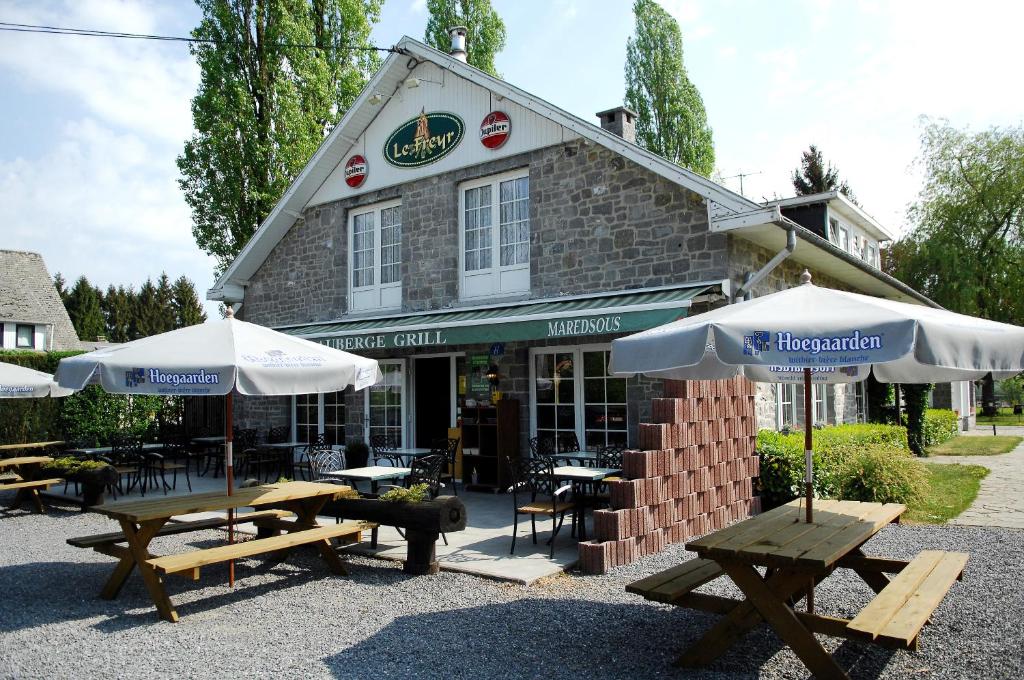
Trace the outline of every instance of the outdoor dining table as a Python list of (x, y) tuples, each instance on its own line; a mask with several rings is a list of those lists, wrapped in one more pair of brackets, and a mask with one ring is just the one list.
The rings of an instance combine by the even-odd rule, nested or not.
[[(201, 566), (255, 554), (272, 553), (283, 558), (283, 551), (302, 543), (313, 543), (333, 573), (346, 574), (347, 570), (328, 538), (343, 533), (342, 529), (334, 530), (335, 524), (321, 527), (317, 522), (317, 514), (327, 502), (348, 491), (348, 487), (333, 484), (309, 482), (289, 482), (238, 489), (230, 496), (220, 492), (214, 492), (150, 499), (122, 501), (95, 506), (92, 510), (118, 521), (124, 533), (68, 540), (74, 545), (83, 545), (86, 539), (110, 539), (105, 544), (87, 543), (96, 550), (120, 559), (101, 591), (103, 599), (115, 599), (132, 570), (138, 568), (151, 598), (161, 617), (169, 621), (177, 621), (178, 615), (165, 589), (161, 574), (182, 572), (196, 579)], [(264, 538), (164, 557), (153, 555), (149, 550), (150, 543), (173, 517), (195, 513), (231, 511), (241, 508), (262, 506), (287, 509), (296, 515), (294, 520), (274, 519), (274, 529), (287, 531), (287, 536)], [(114, 544), (127, 540), (128, 548)], [(246, 553), (232, 555), (232, 550)]]
[(379, 482), (403, 479), (411, 473), (411, 468), (388, 466), (368, 466), (366, 467), (345, 469), (323, 473), (325, 476), (354, 482), (363, 481), (370, 481), (372, 494), (377, 492)]
[[(677, 666), (696, 667), (712, 663), (755, 626), (766, 621), (817, 678), (847, 678), (846, 674), (815, 637), (815, 633), (874, 642), (888, 646), (916, 648), (917, 634), (952, 583), (961, 575), (967, 554), (925, 551), (912, 561), (867, 556), (860, 547), (890, 522), (897, 522), (906, 509), (903, 504), (828, 500), (817, 500), (813, 523), (802, 521), (802, 498), (688, 543), (686, 547), (700, 557), (628, 585), (627, 590), (653, 600), (725, 615), (678, 658)], [(877, 595), (854, 620), (813, 614), (813, 586), (840, 568), (852, 569)], [(723, 575), (728, 576), (746, 598), (741, 600), (691, 591)], [(807, 596), (807, 611), (796, 611), (795, 603)], [(756, 567), (767, 568), (763, 577)], [(886, 573), (898, 574), (891, 582)]]
[[(621, 469), (615, 468), (608, 468), (586, 467), (572, 465), (553, 467), (553, 473), (556, 479), (568, 481), (573, 485), (573, 497), (578, 503), (582, 501), (584, 509), (588, 505), (591, 497), (585, 490), (588, 485), (592, 485), (603, 480), (608, 477), (621, 473)], [(581, 541), (586, 540), (586, 527), (585, 516), (581, 516), (579, 527)]]
[[(68, 453), (90, 456), (104, 455), (109, 455), (113, 452), (114, 446), (103, 446), (101, 447), (80, 447), (68, 449)], [(152, 442), (142, 444), (141, 449), (144, 452), (156, 452), (164, 450), (167, 444)]]
[(573, 451), (548, 454), (557, 461), (565, 461), (570, 465), (575, 462), (579, 462), (583, 465), (587, 466), (596, 464), (598, 455), (596, 451)]
[(8, 509), (16, 509), (27, 500), (31, 500), (37, 512), (43, 513), (44, 509), (39, 494), (39, 488), (44, 489), (63, 480), (56, 479), (44, 480), (35, 480), (35, 471), (39, 466), (54, 461), (50, 456), (25, 456), (0, 459), (0, 472), (12, 472), (17, 475), (12, 482), (0, 482), (0, 490), (16, 490), (16, 496)]
[(408, 464), (413, 459), (425, 456), (431, 454), (432, 449), (428, 448), (399, 448), (387, 451), (388, 455), (394, 455), (402, 458)]

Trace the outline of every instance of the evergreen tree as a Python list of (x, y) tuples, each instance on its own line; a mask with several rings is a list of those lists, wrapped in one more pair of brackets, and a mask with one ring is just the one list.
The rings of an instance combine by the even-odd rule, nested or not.
[(101, 308), (101, 295), (96, 287), (91, 285), (85, 276), (81, 276), (67, 295), (65, 306), (80, 340), (94, 341), (105, 334), (105, 323)]
[(793, 171), (792, 182), (798, 196), (809, 195), (831, 191), (838, 190), (856, 204), (856, 199), (846, 180), (840, 180), (838, 169), (825, 161), (822, 152), (812, 143), (807, 151), (802, 152), (800, 168)]
[(106, 335), (109, 341), (117, 343), (127, 342), (133, 339), (131, 334), (132, 330), (133, 315), (135, 310), (134, 297), (134, 290), (121, 286), (116, 287), (111, 284), (108, 288), (103, 298), (102, 308), (106, 324)]
[(501, 77), (494, 66), (494, 57), (506, 46), (506, 29), (503, 21), (491, 5), (490, 0), (427, 0), (428, 19), (425, 34), (425, 43), (445, 53), (449, 53), (451, 45), (449, 29), (458, 26), (464, 26), (467, 30), (466, 44), (467, 56), (467, 63), (496, 77)]
[(176, 328), (181, 328), (205, 322), (207, 318), (192, 281), (182, 275), (173, 283), (173, 304)]
[(178, 181), (193, 214), (193, 233), (200, 248), (216, 257), (222, 270), (242, 248), (288, 186), (359, 93), (370, 74), (381, 62), (369, 44), (370, 27), (378, 20), (381, 0), (197, 0), (203, 17), (192, 36), (203, 41), (189, 46), (201, 70), (200, 88), (192, 103), (194, 133), (177, 162), (182, 178)]
[(140, 287), (135, 301), (132, 328), (132, 338), (135, 339), (155, 335), (161, 332), (164, 324), (164, 317), (159, 308), (157, 290), (151, 279), (147, 279), (144, 284)]
[(155, 301), (157, 313), (159, 333), (167, 332), (176, 328), (176, 319), (174, 303), (174, 292), (169, 278), (165, 272), (162, 272), (156, 284), (156, 292)]
[(713, 172), (715, 159), (712, 135), (700, 93), (689, 79), (683, 61), (682, 33), (677, 22), (654, 0), (635, 0), (636, 35), (628, 40), (625, 70), (626, 89), (625, 104), (637, 113), (636, 130), (637, 144), (683, 167), (707, 177)]
[(68, 293), (66, 286), (66, 281), (60, 272), (54, 274), (54, 286), (61, 300), (66, 304)]

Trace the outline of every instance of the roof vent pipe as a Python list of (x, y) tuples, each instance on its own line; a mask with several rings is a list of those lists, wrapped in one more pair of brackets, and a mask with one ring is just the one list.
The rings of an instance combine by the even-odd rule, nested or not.
[(796, 230), (793, 222), (785, 225), (787, 229), (785, 247), (776, 254), (764, 267), (753, 273), (748, 272), (744, 277), (743, 282), (732, 295), (732, 302), (736, 302), (742, 299), (750, 299), (750, 290), (762, 280), (794, 252), (796, 245)]
[(451, 56), (460, 61), (467, 62), (466, 42), (467, 34), (467, 28), (463, 26), (457, 26), (449, 29), (449, 33), (451, 37), (451, 47), (450, 52)]

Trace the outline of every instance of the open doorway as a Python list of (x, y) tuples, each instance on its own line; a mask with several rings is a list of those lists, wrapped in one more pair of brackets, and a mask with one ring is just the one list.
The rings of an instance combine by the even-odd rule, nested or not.
[(451, 366), (452, 356), (415, 358), (415, 447), (429, 448), (434, 440), (446, 438), (451, 421), (452, 405), (452, 381)]

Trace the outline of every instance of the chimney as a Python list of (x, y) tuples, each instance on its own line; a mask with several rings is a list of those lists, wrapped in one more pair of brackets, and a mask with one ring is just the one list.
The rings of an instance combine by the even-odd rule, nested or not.
[(449, 29), (449, 33), (451, 37), (451, 47), (450, 54), (456, 59), (463, 62), (467, 62), (466, 42), (467, 32), (467, 28), (462, 26), (457, 26)]
[(630, 143), (635, 143), (636, 137), (635, 129), (637, 113), (630, 109), (623, 106), (618, 107), (597, 113), (602, 129), (609, 131), (621, 137), (626, 141)]

